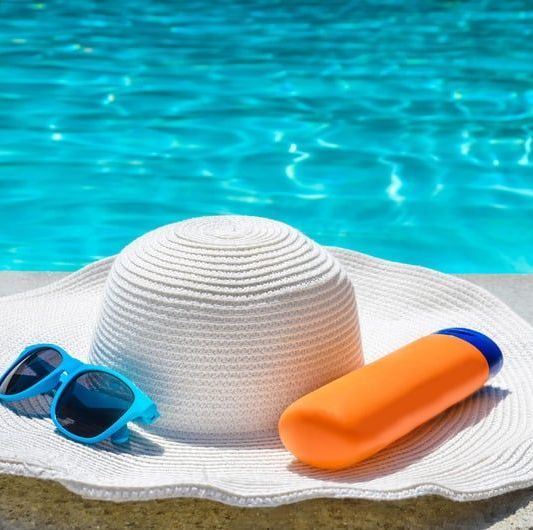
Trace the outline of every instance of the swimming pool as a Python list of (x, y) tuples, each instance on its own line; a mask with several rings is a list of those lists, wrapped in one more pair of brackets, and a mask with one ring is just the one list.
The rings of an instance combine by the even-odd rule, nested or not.
[(130, 1), (27, 2), (13, 0), (0, 4), (0, 269), (73, 270), (93, 260), (114, 253), (133, 238), (157, 226), (194, 215), (233, 213), (272, 217), (290, 223), (322, 243), (347, 247), (382, 257), (424, 265), (451, 272), (533, 272), (533, 44), (531, 4), (525, 1), (424, 2), (339, 2), (198, 1), (183, 3)]

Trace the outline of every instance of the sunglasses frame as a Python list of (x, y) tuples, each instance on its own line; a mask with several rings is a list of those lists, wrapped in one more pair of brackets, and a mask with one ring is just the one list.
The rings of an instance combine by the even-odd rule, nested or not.
[[(34, 385), (16, 394), (0, 394), (0, 401), (9, 402), (14, 402), (48, 393), (56, 389), (50, 408), (50, 416), (57, 430), (69, 439), (86, 444), (95, 444), (109, 438), (115, 443), (122, 444), (127, 442), (129, 438), (129, 430), (126, 424), (130, 421), (143, 424), (151, 424), (159, 417), (159, 413), (154, 402), (128, 378), (116, 371), (103, 366), (86, 364), (70, 355), (60, 346), (50, 343), (42, 343), (26, 347), (22, 352), (0, 376), (0, 383), (24, 359), (36, 351), (49, 348), (53, 349), (61, 355), (62, 361), (53, 371)], [(102, 372), (117, 378), (129, 388), (133, 395), (133, 400), (130, 406), (120, 418), (103, 432), (96, 436), (88, 438), (75, 435), (64, 428), (59, 422), (56, 415), (56, 407), (59, 400), (68, 383), (85, 372)]]

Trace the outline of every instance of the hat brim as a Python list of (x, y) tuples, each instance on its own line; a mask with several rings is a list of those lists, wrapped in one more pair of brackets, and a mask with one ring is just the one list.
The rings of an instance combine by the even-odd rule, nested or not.
[[(406, 343), (444, 327), (465, 326), (487, 333), (501, 346), (505, 361), (503, 370), (480, 391), (360, 465), (347, 470), (331, 472), (313, 469), (296, 461), (283, 447), (275, 433), (236, 440), (217, 440), (164, 437), (134, 426), (130, 444), (118, 447), (106, 442), (95, 446), (85, 446), (58, 435), (49, 417), (49, 398), (41, 397), (6, 406), (0, 404), (0, 472), (55, 480), (84, 497), (116, 501), (141, 500), (174, 497), (200, 497), (240, 506), (273, 506), (318, 497), (396, 499), (436, 493), (455, 500), (474, 500), (533, 485), (533, 396), (530, 389), (533, 373), (533, 329), (499, 300), (482, 289), (463, 280), (428, 269), (386, 261), (343, 249), (328, 248), (347, 269), (357, 294), (366, 363), (372, 361)], [(109, 258), (93, 264), (53, 284), (37, 290), (2, 298), (0, 309), (0, 368), (4, 368), (27, 344), (55, 341), (82, 360), (88, 353), (105, 281), (113, 260)]]

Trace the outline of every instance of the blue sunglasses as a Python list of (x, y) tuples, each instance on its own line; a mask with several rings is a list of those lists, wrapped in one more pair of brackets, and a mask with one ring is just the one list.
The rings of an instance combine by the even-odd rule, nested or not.
[(55, 344), (38, 344), (26, 348), (0, 378), (0, 401), (12, 402), (55, 391), (51, 407), (51, 417), (58, 430), (70, 439), (87, 444), (94, 444), (109, 438), (116, 443), (126, 443), (130, 437), (127, 422), (132, 421), (148, 425), (153, 422), (160, 416), (153, 401), (132, 382), (120, 373), (105, 367), (85, 364), (69, 355), (65, 350)]

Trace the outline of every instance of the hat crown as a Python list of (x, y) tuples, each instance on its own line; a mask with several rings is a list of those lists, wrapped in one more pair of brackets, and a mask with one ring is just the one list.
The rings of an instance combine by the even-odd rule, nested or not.
[(131, 377), (158, 405), (162, 416), (155, 428), (178, 433), (226, 434), (275, 430), (280, 413), (295, 399), (361, 365), (362, 357), (355, 297), (352, 285), (342, 267), (330, 253), (290, 226), (273, 220), (243, 216), (215, 216), (192, 219), (162, 227), (135, 240), (116, 257), (106, 283), (101, 310), (90, 354), (92, 362), (112, 367)]

